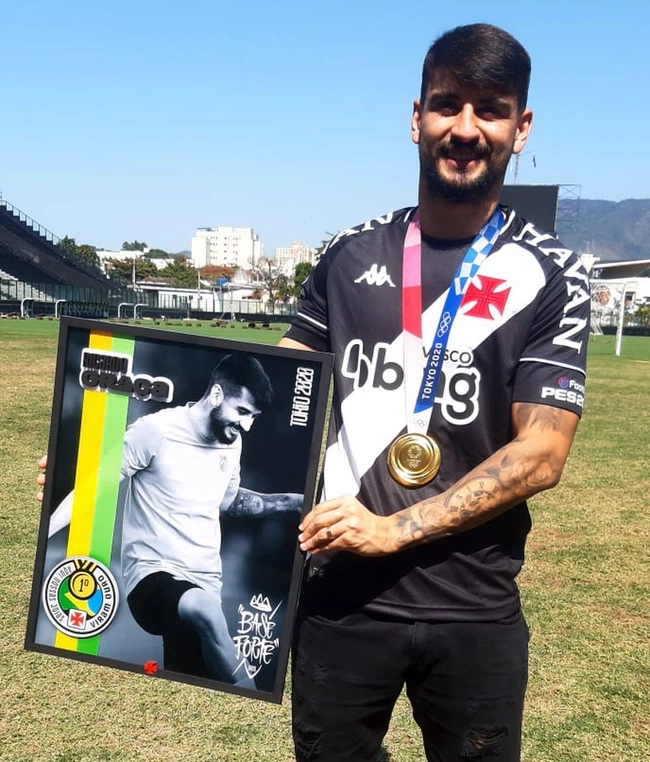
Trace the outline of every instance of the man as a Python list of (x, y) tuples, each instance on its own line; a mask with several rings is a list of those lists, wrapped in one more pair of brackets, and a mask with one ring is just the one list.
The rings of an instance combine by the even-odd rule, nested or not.
[[(221, 595), (222, 581), (220, 511), (232, 516), (255, 517), (278, 511), (300, 511), (303, 495), (291, 494), (264, 495), (240, 487), (241, 432), (249, 432), (256, 419), (271, 402), (272, 386), (259, 361), (247, 355), (226, 355), (214, 369), (203, 397), (194, 404), (164, 409), (138, 419), (126, 431), (120, 477), (129, 480), (122, 529), (122, 568), (129, 607), (137, 623), (148, 632), (163, 636), (165, 669), (209, 677), (242, 686), (255, 688), (235, 653), (222, 608)], [(70, 495), (53, 514), (50, 524), (50, 535), (69, 522), (72, 503)]]
[(527, 677), (528, 630), (521, 613), (515, 578), (521, 567), (530, 518), (525, 499), (558, 483), (582, 409), (589, 298), (586, 275), (575, 255), (498, 203), (509, 158), (524, 150), (533, 116), (526, 104), (531, 61), (522, 46), (506, 32), (487, 24), (458, 27), (439, 38), (425, 56), (420, 97), (414, 103), (411, 133), (420, 155), (418, 209), (403, 209), (336, 235), (304, 287), (296, 317), (281, 344), (336, 353), (334, 396), (322, 500), (301, 522), (299, 542), (310, 557), (294, 644), (293, 721), (297, 760), (317, 762), (376, 760), (396, 700), (404, 684), (430, 761), (488, 758), (501, 762), (519, 760), (522, 710)]

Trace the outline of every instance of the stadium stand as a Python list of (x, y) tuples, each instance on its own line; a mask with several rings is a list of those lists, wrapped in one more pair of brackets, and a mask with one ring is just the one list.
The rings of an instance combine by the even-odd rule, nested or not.
[(44, 227), (5, 200), (0, 198), (0, 269), (16, 279), (27, 283), (56, 284), (106, 290), (112, 285), (99, 270), (62, 251), (58, 245), (59, 239)]

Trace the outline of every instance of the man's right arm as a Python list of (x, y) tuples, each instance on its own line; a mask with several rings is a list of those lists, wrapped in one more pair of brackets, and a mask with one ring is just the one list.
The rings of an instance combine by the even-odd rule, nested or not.
[(286, 337), (282, 337), (278, 343), (278, 347), (282, 347), (310, 351), (314, 351), (312, 347), (309, 346), (295, 340)]
[[(51, 537), (69, 524), (71, 519), (74, 491), (71, 491), (60, 503), (50, 517), (50, 521), (48, 531), (48, 538)], [(37, 478), (37, 483), (39, 487), (36, 498), (41, 503), (43, 499), (43, 489), (45, 485), (45, 470), (47, 466), (47, 455), (43, 455), (38, 462), (38, 468), (42, 469)]]

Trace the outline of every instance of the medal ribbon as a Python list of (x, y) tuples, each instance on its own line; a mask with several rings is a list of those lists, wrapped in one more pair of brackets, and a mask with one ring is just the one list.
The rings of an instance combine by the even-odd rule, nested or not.
[(504, 216), (498, 206), (492, 216), (478, 233), (466, 253), (456, 272), (450, 285), (420, 380), (418, 368), (422, 367), (422, 341), (421, 247), (421, 232), (418, 209), (407, 227), (403, 250), (402, 313), (404, 336), (404, 364), (406, 395), (407, 431), (426, 434), (432, 414), (445, 353), (452, 326), (468, 286), (491, 251), (504, 223)]

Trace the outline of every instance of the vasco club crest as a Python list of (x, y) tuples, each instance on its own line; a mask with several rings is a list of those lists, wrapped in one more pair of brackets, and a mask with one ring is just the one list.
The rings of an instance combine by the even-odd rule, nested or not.
[(114, 618), (118, 603), (118, 592), (116, 583), (110, 571), (98, 561), (82, 556), (77, 556), (66, 559), (54, 567), (50, 573), (43, 588), (42, 599), (45, 611), (52, 624), (62, 633), (77, 638), (88, 638), (96, 635), (106, 629)]

